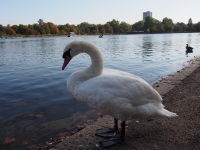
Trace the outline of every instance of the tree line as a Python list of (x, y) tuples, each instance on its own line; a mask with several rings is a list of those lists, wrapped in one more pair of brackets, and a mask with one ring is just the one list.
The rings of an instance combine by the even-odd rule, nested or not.
[(142, 20), (137, 22), (132, 25), (125, 22), (118, 22), (120, 21), (114, 19), (110, 21), (105, 24), (90, 24), (87, 22), (83, 22), (77, 25), (69, 24), (68, 23), (64, 25), (55, 25), (54, 23), (50, 22), (44, 22), (43, 19), (39, 19), (37, 23), (30, 25), (22, 25), (24, 24), (15, 25), (9, 26), (11, 25), (3, 26), (0, 23), (0, 37), (8, 35), (10, 36), (21, 35), (31, 36), (32, 35), (36, 36), (51, 35), (68, 35), (69, 32), (73, 32), (77, 34), (78, 35), (86, 35), (107, 34), (125, 34), (130, 31), (140, 31), (146, 33), (161, 33), (182, 32), (200, 32), (200, 22), (193, 24), (191, 17), (190, 19), (189, 19), (187, 24), (186, 24), (182, 22), (178, 22), (174, 24), (172, 19), (166, 17), (161, 21), (158, 20), (152, 17), (148, 16), (145, 20)]

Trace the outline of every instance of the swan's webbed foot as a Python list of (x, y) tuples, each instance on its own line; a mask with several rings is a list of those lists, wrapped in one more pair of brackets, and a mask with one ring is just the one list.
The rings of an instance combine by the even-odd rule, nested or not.
[(100, 143), (104, 149), (105, 148), (112, 147), (113, 145), (121, 143), (123, 140), (122, 141), (121, 137), (114, 137), (110, 138), (100, 141)]
[(103, 129), (98, 129), (96, 130), (96, 134), (94, 135), (99, 136), (104, 138), (108, 138), (113, 137), (116, 135), (115, 129), (107, 128)]
[(125, 132), (125, 121), (121, 122), (121, 128), (122, 128), (120, 137), (115, 135), (119, 132), (118, 129), (118, 123), (117, 125), (118, 120), (116, 118), (114, 121), (114, 129), (98, 129), (95, 135), (100, 136), (106, 138), (108, 138), (102, 141), (100, 141), (100, 143), (104, 148), (113, 146), (113, 145), (121, 143), (123, 140), (124, 142)]
[(110, 138), (115, 136), (118, 132), (118, 120), (116, 119), (114, 119), (114, 126), (113, 130), (112, 128), (98, 129), (96, 130), (96, 134), (94, 135), (99, 136), (105, 138)]

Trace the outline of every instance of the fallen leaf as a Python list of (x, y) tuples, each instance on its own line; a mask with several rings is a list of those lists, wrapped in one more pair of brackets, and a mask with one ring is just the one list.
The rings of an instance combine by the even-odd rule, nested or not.
[(66, 138), (66, 140), (70, 138), (70, 136), (66, 136), (65, 140)]
[(37, 145), (30, 145), (32, 146), (28, 146), (27, 149), (30, 150), (35, 150), (37, 147)]
[(70, 134), (67, 132), (62, 132), (56, 135), (60, 137), (64, 137)]
[(42, 114), (38, 114), (37, 113), (36, 118), (43, 118), (45, 115), (41, 113)]
[(79, 131), (83, 129), (83, 127), (81, 126), (77, 126), (77, 131)]
[(87, 123), (92, 123), (94, 121), (92, 120), (88, 120)]
[(97, 114), (99, 118), (102, 118), (103, 117), (103, 113), (100, 112)]
[(6, 145), (14, 142), (15, 140), (15, 138), (13, 137), (9, 138), (11, 137), (9, 137), (5, 138), (5, 140), (1, 143), (5, 145)]
[(49, 147), (51, 147), (51, 144), (48, 142), (46, 142), (46, 145)]

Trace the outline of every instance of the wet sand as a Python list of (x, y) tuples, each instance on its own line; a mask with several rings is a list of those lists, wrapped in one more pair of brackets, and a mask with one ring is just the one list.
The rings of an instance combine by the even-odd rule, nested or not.
[[(187, 150), (191, 149), (195, 150), (200, 149), (200, 93), (200, 57), (195, 57), (194, 59), (188, 62), (189, 64), (179, 71), (166, 77), (159, 82), (154, 84), (154, 88), (162, 95), (163, 99), (163, 103), (167, 109), (178, 114), (180, 116), (173, 118), (155, 118), (151, 121), (145, 120), (135, 120), (127, 121), (125, 141), (110, 148), (110, 150), (124, 150), (131, 149), (142, 150), (146, 149), (165, 150)], [(103, 139), (94, 135), (97, 129), (105, 127), (113, 127), (113, 118), (109, 116), (106, 116), (93, 123), (82, 130), (73, 135), (68, 138), (65, 138), (64, 141), (58, 144), (50, 150), (60, 150), (91, 149), (103, 149), (99, 143)]]

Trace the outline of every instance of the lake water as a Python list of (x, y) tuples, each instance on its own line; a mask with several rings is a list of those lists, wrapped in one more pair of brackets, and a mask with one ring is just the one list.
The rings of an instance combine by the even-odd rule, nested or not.
[[(66, 80), (70, 74), (77, 70), (84, 68), (90, 65), (90, 58), (86, 54), (82, 54), (72, 59), (66, 69), (62, 72), (61, 68), (63, 63), (62, 54), (64, 47), (70, 42), (76, 40), (82, 40), (89, 41), (97, 45), (103, 53), (105, 65), (105, 68), (117, 69), (137, 75), (141, 77), (152, 85), (163, 77), (165, 77), (169, 74), (181, 69), (186, 62), (195, 56), (200, 56), (200, 34), (196, 33), (183, 33), (179, 34), (157, 34), (125, 35), (105, 35), (102, 39), (97, 36), (56, 37), (21, 38), (13, 39), (0, 39), (0, 141), (3, 141), (5, 137), (16, 137), (16, 144), (27, 140), (27, 144), (37, 142), (41, 138), (45, 139), (54, 134), (65, 131), (71, 131), (76, 128), (76, 125), (89, 119), (95, 119), (97, 112), (86, 105), (73, 99), (66, 90)], [(194, 48), (194, 53), (185, 54), (185, 47), (187, 43)], [(57, 120), (59, 124), (55, 125)]]

